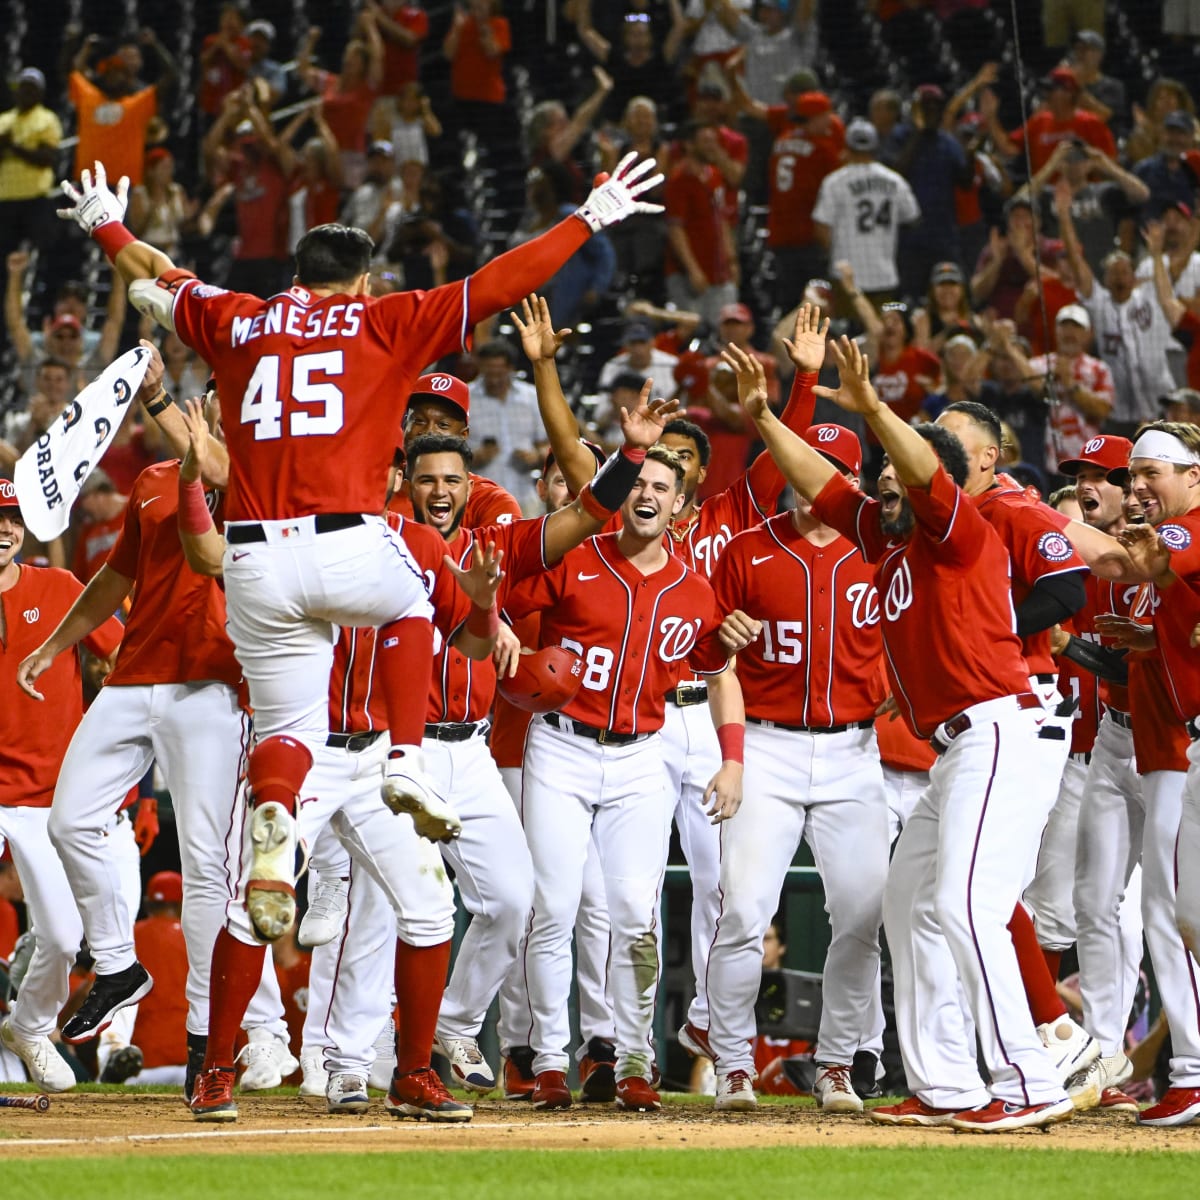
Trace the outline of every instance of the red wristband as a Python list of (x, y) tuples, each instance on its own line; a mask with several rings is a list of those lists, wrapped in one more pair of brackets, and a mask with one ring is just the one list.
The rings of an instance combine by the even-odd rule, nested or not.
[(498, 633), (500, 622), (498, 610), (495, 605), (485, 610), (473, 604), (465, 624), (466, 630), (474, 636), (492, 640)]
[(641, 465), (645, 460), (647, 452), (644, 448), (622, 445), (620, 452), (623, 457), (636, 464)]
[(181, 532), (191, 535), (203, 535), (215, 527), (208, 507), (203, 486), (199, 480), (191, 482), (184, 481), (181, 476), (179, 484), (179, 498), (178, 523)]
[(716, 732), (721, 754), (722, 760), (743, 763), (744, 759), (744, 736), (745, 728), (743, 724), (728, 722), (719, 727)]
[(118, 221), (112, 221), (98, 227), (91, 235), (104, 252), (110, 262), (114, 264), (118, 254), (124, 247), (137, 241), (136, 237), (122, 224)]

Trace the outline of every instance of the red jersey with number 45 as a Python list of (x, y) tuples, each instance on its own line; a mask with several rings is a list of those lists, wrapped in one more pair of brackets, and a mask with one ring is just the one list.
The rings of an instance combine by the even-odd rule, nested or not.
[[(1020, 606), (1040, 580), (1063, 574), (1088, 571), (1086, 565), (1054, 521), (1048, 518), (1040, 503), (1031, 501), (1022, 490), (1001, 484), (971, 499), (999, 536), (1011, 559), (1012, 598), (1015, 608)], [(1057, 675), (1057, 667), (1050, 651), (1050, 630), (1046, 629), (1022, 638), (1022, 648), (1031, 675)]]
[(884, 693), (878, 670), (882, 646), (874, 566), (864, 560), (857, 547), (841, 536), (825, 546), (816, 546), (796, 530), (791, 513), (784, 513), (733, 539), (724, 552), (711, 579), (720, 612), (741, 609), (764, 624), (761, 636), (738, 654), (738, 672), (748, 717), (798, 726), (820, 727), (872, 720)]
[[(496, 674), (493, 658), (475, 662), (447, 644), (435, 657), (427, 719), (430, 723), (483, 721), (491, 711), (496, 692)], [(464, 570), (470, 568), (474, 547), (477, 541), (485, 547), (492, 542), (504, 555), (502, 565), (505, 574), (500, 584), (498, 603), (503, 608), (508, 593), (523, 579), (545, 569), (544, 533), (545, 517), (465, 531), (452, 545), (443, 547)], [(470, 614), (470, 602), (459, 588), (461, 603), (456, 628)]]
[(721, 616), (709, 583), (672, 556), (660, 570), (645, 576), (620, 552), (617, 533), (599, 534), (570, 552), (556, 566), (516, 586), (505, 602), (505, 612), (515, 618), (541, 610), (540, 646), (562, 645), (583, 657), (586, 665), (580, 692), (562, 711), (578, 721), (615, 732), (640, 734), (657, 731), (663, 725), (666, 691), (673, 686), (683, 659), (700, 674), (720, 674), (728, 658), (718, 639)]
[(1016, 633), (1006, 549), (983, 516), (940, 465), (927, 488), (909, 487), (907, 493), (917, 524), (908, 542), (897, 541), (882, 531), (880, 505), (835, 473), (813, 503), (814, 516), (848, 536), (876, 566), (876, 582), (881, 598), (883, 641), (890, 685), (903, 718), (917, 736), (929, 738), (940, 723), (971, 706), (992, 699), (1029, 692), (1028, 671)]
[(174, 302), (174, 323), (179, 337), (212, 365), (221, 399), (222, 424), (231, 462), (226, 518), (230, 521), (274, 520), (319, 513), (378, 513), (384, 508), (387, 470), (393, 455), (402, 410), (416, 378), (428, 363), (467, 345), (467, 281), (429, 290), (402, 292), (379, 298), (341, 294), (318, 298), (297, 285), (267, 301), (189, 280), (181, 285)]
[(1155, 591), (1159, 604), (1155, 612), (1155, 626), (1168, 689), (1178, 715), (1184, 722), (1200, 716), (1200, 652), (1190, 645), (1191, 632), (1200, 621), (1200, 508), (1158, 525), (1156, 532), (1171, 552), (1170, 568), (1178, 578), (1168, 589)]

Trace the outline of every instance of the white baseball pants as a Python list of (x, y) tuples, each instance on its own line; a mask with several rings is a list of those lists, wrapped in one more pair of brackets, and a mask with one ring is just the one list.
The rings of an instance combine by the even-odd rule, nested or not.
[[(156, 760), (170, 789), (177, 826), (184, 890), (182, 924), (188, 951), (188, 1031), (199, 1035), (207, 1032), (211, 954), (237, 877), (243, 818), (239, 787), (249, 735), (249, 722), (228, 685), (214, 682), (104, 687), (77, 728), (61, 768), (51, 812), (50, 833), (69, 877), (98, 973), (112, 974), (134, 963), (133, 921), (137, 911), (122, 903), (122, 864), (112, 853), (108, 829), (113, 817), (128, 792)], [(246, 1027), (274, 1026), (283, 1020), (274, 971), (265, 972), (267, 992), (250, 1003)]]
[[(141, 855), (133, 830), (133, 808), (128, 808), (117, 814), (110, 831), (109, 849), (119, 863), (123, 887), (122, 899), (127, 908), (131, 924), (136, 921), (142, 898)], [(134, 1004), (121, 1009), (114, 1016), (110, 1025), (97, 1038), (97, 1069), (102, 1074), (110, 1056), (131, 1043), (139, 1005)]]
[[(577, 1058), (585, 1052), (588, 1041), (593, 1038), (615, 1041), (615, 1029), (609, 973), (610, 924), (604, 887), (604, 877), (594, 840), (589, 840), (581, 898), (574, 928), (578, 1019), (582, 1043), (577, 1052)], [(519, 949), (517, 958), (507, 973), (498, 994), (499, 1017), (497, 1031), (501, 1048), (506, 1052), (514, 1046), (524, 1044), (521, 1039), (528, 1035), (529, 1013), (528, 992), (525, 981), (523, 951)], [(514, 811), (519, 810), (522, 781), (522, 768), (499, 768), (500, 775), (514, 805)], [(528, 932), (528, 915), (522, 930), (522, 941)]]
[(311, 517), (262, 522), (266, 542), (228, 543), (223, 561), (228, 615), (227, 627), (248, 684), (257, 740), (285, 733), (304, 743), (316, 757), (323, 750), (328, 732), (328, 692), (336, 626), (379, 626), (404, 617), (432, 617), (422, 574), (400, 536), (379, 517), (365, 516), (363, 525), (318, 535)]
[(47, 1036), (55, 1030), (57, 1018), (69, 995), (69, 972), (79, 950), (84, 930), (79, 912), (72, 900), (70, 883), (48, 833), (49, 808), (24, 806), (0, 806), (0, 842), (7, 840), (24, 895), (29, 924), (36, 937), (36, 947), (10, 1014), (15, 1031), (24, 1037)]
[[(898, 1033), (909, 1089), (932, 1107), (966, 1109), (998, 1098), (1022, 1106), (1063, 1100), (1065, 1094), (1033, 1025), (1007, 924), (1034, 867), (1040, 836), (1058, 787), (1034, 786), (1038, 776), (1049, 776), (1062, 753), (1037, 737), (1039, 710), (1018, 710), (1014, 698), (1006, 697), (971, 707), (972, 726), (953, 740), (931, 770), (929, 787), (897, 841), (884, 897), (884, 924), (893, 961)], [(961, 980), (992, 1082), (990, 1090), (981, 1081), (960, 1001)]]
[(882, 763), (882, 770), (888, 813), (889, 845), (895, 842), (921, 797), (929, 786), (929, 772), (901, 770)]
[(1200, 744), (1193, 740), (1188, 753), (1189, 767), (1183, 800), (1176, 855), (1176, 876), (1178, 887), (1176, 901), (1176, 918), (1179, 931), (1194, 958), (1200, 961)]
[(671, 815), (675, 803), (662, 762), (663, 745), (658, 734), (628, 745), (602, 745), (534, 719), (526, 744), (521, 814), (534, 866), (536, 895), (523, 959), (529, 994), (528, 1034), (515, 1043), (533, 1047), (535, 1072), (568, 1070), (568, 1003), (571, 975), (570, 936), (580, 901), (589, 837), (594, 838), (602, 867), (612, 930), (610, 968), (616, 1029), (617, 1078), (649, 1074), (652, 1057), (651, 1028), (659, 971), (657, 924), (660, 889), (668, 851)]
[(1170, 1027), (1173, 1053), (1169, 1067), (1172, 1087), (1200, 1088), (1200, 966), (1186, 948), (1176, 923), (1176, 848), (1181, 822), (1187, 772), (1161, 771), (1144, 775), (1145, 821), (1142, 850), (1142, 913), (1146, 939), (1164, 1010)]
[(1034, 877), (1024, 895), (1024, 901), (1032, 916), (1039, 944), (1046, 949), (1063, 951), (1076, 942), (1076, 923), (1074, 897), (1075, 865), (1082, 795), (1088, 776), (1089, 764), (1070, 756), (1064, 766), (1057, 797), (1042, 835)]
[(750, 723), (746, 724), (744, 802), (738, 813), (719, 827), (721, 855), (720, 911), (709, 961), (710, 1039), (722, 1071), (753, 1070), (751, 1040), (756, 1034), (754, 1007), (761, 981), (763, 937), (778, 906), (786, 874), (802, 838), (808, 842), (823, 884), (832, 937), (824, 968), (821, 1023), (815, 1054), (817, 1062), (848, 1065), (872, 1033), (878, 984), (883, 891), (888, 870), (888, 818), (874, 729), (828, 734), (797, 733)]
[(439, 1014), (438, 1037), (477, 1037), (493, 999), (518, 958), (534, 896), (533, 866), (521, 823), (493, 760), (483, 732), (457, 744), (427, 738), (422, 742), (428, 778), (435, 791), (450, 803), (462, 821), (461, 837), (440, 847), (442, 857), (453, 868), (459, 895), (472, 919), (460, 945)]
[(1138, 775), (1131, 733), (1106, 715), (1100, 722), (1080, 808), (1073, 894), (1084, 1026), (1099, 1042), (1106, 1058), (1124, 1049), (1126, 1025), (1138, 979), (1142, 956), (1142, 924), (1139, 906), (1127, 902), (1130, 881), (1142, 854), (1145, 807), (1142, 777)]
[(702, 1030), (710, 1028), (707, 982), (709, 952), (713, 942), (719, 910), (720, 832), (705, 811), (704, 794), (709, 783), (721, 766), (721, 753), (707, 703), (682, 707), (667, 701), (662, 731), (664, 760), (676, 802), (674, 821), (691, 878), (692, 892), (690, 927), (692, 964), (696, 991), (688, 1010), (688, 1021)]

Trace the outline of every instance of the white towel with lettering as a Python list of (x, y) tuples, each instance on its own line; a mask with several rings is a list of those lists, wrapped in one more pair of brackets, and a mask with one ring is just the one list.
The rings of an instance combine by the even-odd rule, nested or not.
[(139, 388), (150, 363), (150, 351), (140, 346), (119, 357), (76, 397), (46, 431), (36, 440), (16, 464), (14, 476), (22, 516), (28, 529), (40, 540), (46, 543), (61, 535), (68, 527), (71, 509), (87, 476), (107, 451)]

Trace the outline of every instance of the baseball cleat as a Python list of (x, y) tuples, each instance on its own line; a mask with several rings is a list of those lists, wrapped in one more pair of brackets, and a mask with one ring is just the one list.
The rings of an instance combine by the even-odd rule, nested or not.
[(471, 1091), (483, 1094), (493, 1091), (496, 1085), (495, 1076), (480, 1049), (477, 1040), (472, 1037), (455, 1038), (438, 1036), (434, 1041), (433, 1050), (448, 1060), (452, 1075), (459, 1085)]
[(116, 1013), (122, 1008), (140, 1001), (154, 988), (153, 979), (139, 962), (135, 962), (123, 971), (108, 975), (96, 975), (92, 988), (77, 1012), (62, 1027), (62, 1039), (72, 1045), (86, 1041), (107, 1029)]
[(545, 1071), (537, 1074), (534, 1088), (530, 1096), (532, 1107), (544, 1110), (565, 1109), (572, 1106), (572, 1098), (565, 1074), (558, 1071)]
[(855, 1053), (851, 1069), (851, 1085), (856, 1093), (864, 1100), (880, 1098), (883, 1094), (882, 1080), (885, 1074), (879, 1056), (868, 1050), (860, 1050)]
[(297, 835), (295, 818), (280, 803), (268, 802), (254, 808), (250, 828), (253, 851), (245, 902), (255, 936), (264, 943), (273, 942), (292, 926), (295, 918), (295, 876)]
[(854, 1090), (850, 1080), (851, 1066), (838, 1064), (819, 1064), (814, 1082), (812, 1094), (818, 1105), (823, 1111), (835, 1113), (859, 1113), (863, 1111), (863, 1101)]
[(183, 1094), (185, 1104), (190, 1104), (195, 1088), (196, 1081), (203, 1069), (207, 1048), (207, 1034), (194, 1034), (189, 1031), (186, 1038), (187, 1056)]
[(648, 1112), (661, 1110), (661, 1099), (657, 1091), (653, 1089), (648, 1080), (641, 1076), (630, 1076), (616, 1081), (616, 1108), (626, 1111)]
[(1065, 1082), (1085, 1070), (1100, 1057), (1101, 1046), (1091, 1035), (1065, 1014), (1062, 1018), (1036, 1026), (1039, 1038), (1050, 1053), (1061, 1081)]
[(1064, 1086), (1077, 1112), (1089, 1111), (1099, 1106), (1103, 1089), (1104, 1074), (1101, 1060), (1097, 1059), (1087, 1068), (1069, 1078)]
[(57, 1093), (67, 1091), (74, 1087), (77, 1081), (74, 1072), (64, 1058), (60, 1055), (48, 1036), (23, 1036), (14, 1029), (11, 1018), (7, 1018), (0, 1025), (0, 1043), (25, 1064), (32, 1082), (45, 1091)]
[(1174, 1127), (1188, 1124), (1200, 1117), (1200, 1088), (1171, 1087), (1157, 1103), (1139, 1113), (1137, 1120), (1138, 1124), (1161, 1127)]
[(330, 943), (343, 932), (348, 909), (349, 880), (334, 876), (328, 877), (322, 875), (298, 928), (297, 939), (302, 946), (312, 948)]
[(461, 836), (462, 822), (448, 804), (433, 794), (425, 781), (422, 752), (419, 747), (405, 746), (392, 746), (385, 764), (385, 774), (381, 792), (385, 806), (395, 814), (407, 814), (412, 817), (417, 834), (433, 842), (449, 841)]
[(702, 1056), (710, 1059), (715, 1063), (716, 1059), (708, 1040), (708, 1030), (701, 1029), (689, 1021), (678, 1032), (678, 1042), (693, 1056)]
[(929, 1105), (913, 1095), (899, 1104), (874, 1108), (869, 1115), (871, 1120), (879, 1123), (892, 1125), (933, 1127), (950, 1125), (958, 1110), (935, 1108)]
[(1046, 1128), (1053, 1124), (1070, 1120), (1075, 1110), (1070, 1098), (1066, 1097), (1060, 1101), (1028, 1106), (995, 1100), (984, 1106), (955, 1114), (949, 1121), (950, 1126), (961, 1131), (984, 1133), (1009, 1132), (1029, 1128)]
[(450, 1096), (436, 1072), (428, 1067), (404, 1074), (395, 1074), (385, 1102), (385, 1109), (397, 1118), (411, 1118), (445, 1122), (470, 1122), (474, 1110), (469, 1106), (456, 1101)]
[(306, 1102), (317, 1103), (326, 1099), (326, 1091), (329, 1079), (324, 1063), (324, 1048), (308, 1049), (304, 1048), (300, 1056), (302, 1079), (299, 1089), (299, 1097)]
[(1114, 1055), (1101, 1058), (1100, 1062), (1102, 1066), (1104, 1077), (1103, 1083), (1106, 1088), (1119, 1088), (1132, 1079), (1134, 1068), (1132, 1061), (1119, 1049)]
[(716, 1078), (716, 1089), (713, 1108), (718, 1111), (755, 1111), (758, 1106), (757, 1100), (749, 1073), (740, 1069), (724, 1074), (718, 1074)]
[(244, 1068), (238, 1087), (241, 1092), (260, 1091), (281, 1087), (283, 1079), (300, 1068), (300, 1063), (291, 1053), (287, 1041), (262, 1027), (249, 1029), (248, 1041), (239, 1054), (236, 1061), (241, 1062)]
[(109, 1057), (100, 1077), (100, 1082), (111, 1084), (123, 1084), (129, 1079), (139, 1074), (143, 1068), (144, 1058), (142, 1051), (135, 1045), (128, 1045), (112, 1053)]
[(581, 1086), (580, 1098), (583, 1103), (611, 1103), (616, 1097), (616, 1085), (615, 1074), (616, 1052), (614, 1043), (606, 1039), (596, 1037), (589, 1040), (584, 1057), (578, 1062)]
[(196, 1080), (194, 1093), (189, 1105), (196, 1120), (206, 1122), (227, 1122), (236, 1121), (238, 1116), (237, 1106), (233, 1099), (233, 1090), (235, 1075), (234, 1069), (216, 1067), (201, 1072)]
[(329, 1076), (325, 1094), (328, 1113), (361, 1113), (367, 1111), (369, 1104), (366, 1081), (362, 1076), (345, 1073), (340, 1073)]
[(536, 1077), (532, 1069), (534, 1055), (532, 1049), (527, 1046), (511, 1047), (503, 1060), (504, 1091), (506, 1100), (529, 1100), (535, 1088)]
[(1139, 1106), (1136, 1100), (1117, 1087), (1107, 1087), (1102, 1092), (1099, 1105), (1100, 1112), (1126, 1112), (1139, 1113)]

